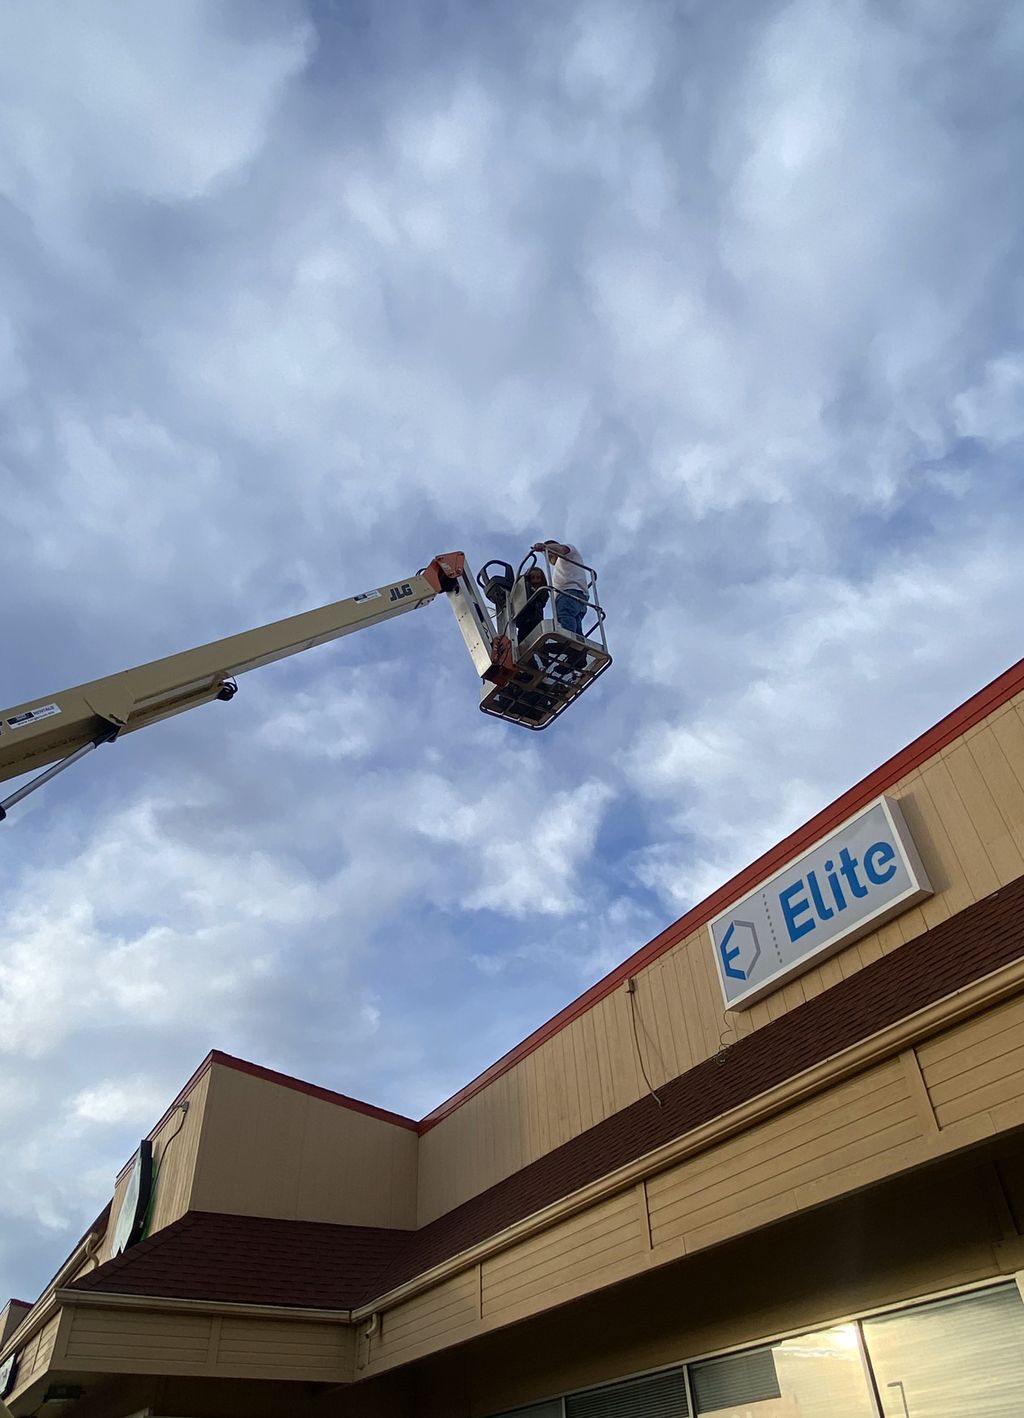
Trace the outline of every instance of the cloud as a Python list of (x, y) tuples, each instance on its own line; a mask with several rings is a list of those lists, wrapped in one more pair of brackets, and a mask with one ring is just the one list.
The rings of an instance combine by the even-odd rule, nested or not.
[(166, 1103), (160, 1081), (142, 1076), (127, 1079), (107, 1080), (102, 1083), (83, 1089), (70, 1100), (69, 1113), (72, 1118), (87, 1124), (99, 1123), (110, 1124), (132, 1123), (146, 1131), (152, 1124), (152, 1120), (160, 1115)]
[[(956, 705), (951, 682), (969, 662), (977, 667), (967, 683), (978, 687), (1006, 656), (1002, 630), (980, 628), (999, 622), (999, 607), (1009, 585), (1019, 581), (1013, 528), (1007, 524), (933, 561), (896, 549), (871, 578), (854, 583), (821, 576), (801, 576), (761, 586), (762, 614), (755, 632), (736, 644), (731, 685), (686, 717), (647, 723), (623, 757), (623, 770), (645, 799), (665, 803), (672, 837), (639, 850), (632, 861), (640, 883), (656, 891), (671, 910), (690, 907)], [(669, 685), (683, 676), (683, 663), (668, 661), (663, 672)], [(905, 728), (895, 740), (890, 726), (897, 711)], [(959, 646), (956, 666), (950, 663), (950, 645)]]
[[(219, 180), (250, 162), (265, 140), (283, 85), (300, 72), (310, 54), (312, 33), (295, 8), (285, 5), (274, 33), (242, 35), (231, 25), (228, 7), (202, 0), (185, 0), (163, 13), (125, 12), (110, 0), (91, 0), (69, 14), (58, 3), (11, 0), (0, 19), (0, 80), (3, 126), (9, 138), (0, 172), (0, 190), (29, 214), (61, 246), (60, 222), (76, 215), (78, 204), (123, 193), (164, 203), (201, 198)], [(231, 103), (224, 103), (224, 73), (231, 72)]]
[(529, 737), (477, 713), (477, 682), (444, 602), (244, 678), (237, 698), (127, 737), (19, 807), (3, 827), (6, 914), (0, 929), (0, 1112), (6, 1131), (0, 1266), (14, 1294), (36, 1288), (106, 1198), (118, 1166), (213, 1044), (407, 1112), (426, 1111), (709, 891), (1003, 668), (1017, 639), (1021, 264), (1020, 7), (790, 3), (629, 7), (623, 2), (451, 8), (442, 27), (408, 7), (246, 6), (223, 0), (131, 9), (95, 0), (71, 14), (17, 0), (0, 15), (0, 235), (0, 496), (5, 512), (5, 674), (12, 703), (409, 575), (442, 549), (516, 561), (538, 536), (569, 536), (598, 567), (615, 665), (547, 734)]
[[(12, 892), (0, 937), (0, 1050), (10, 1057), (39, 1058), (102, 1021), (146, 1019), (150, 1028), (195, 1030), (202, 1020), (224, 1024), (243, 1003), (244, 989), (268, 970), (277, 951), (276, 935), (319, 920), (326, 907), (316, 887), (251, 849), (210, 856), (159, 825), (159, 819), (175, 813), (174, 803), (157, 801), (136, 805), (111, 818), (69, 864), (27, 870)], [(141, 853), (146, 872), (134, 870)]]
[(957, 431), (961, 436), (980, 439), (997, 447), (1014, 441), (1024, 436), (1024, 357), (1015, 354), (1001, 356), (987, 363), (981, 383), (957, 395), (953, 402)]
[(460, 847), (460, 872), (466, 872), (467, 858), (476, 857), (475, 884), (460, 894), (459, 903), (466, 910), (490, 910), (511, 916), (562, 915), (584, 904), (574, 889), (575, 872), (591, 856), (603, 812), (614, 794), (609, 784), (589, 781), (572, 790), (544, 794), (537, 763), (520, 754), (520, 775), (514, 796), (506, 792), (499, 797), (487, 789), (476, 801), (459, 803), (443, 780), (432, 777), (421, 782), (413, 800), (420, 831), (435, 841)]

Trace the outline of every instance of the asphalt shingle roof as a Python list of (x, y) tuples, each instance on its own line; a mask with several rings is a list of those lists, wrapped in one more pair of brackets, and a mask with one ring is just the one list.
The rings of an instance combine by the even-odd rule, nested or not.
[(384, 1268), (411, 1233), (392, 1229), (192, 1211), (120, 1255), (74, 1281), (70, 1289), (242, 1303), (336, 1309), (348, 1309), (377, 1290)]

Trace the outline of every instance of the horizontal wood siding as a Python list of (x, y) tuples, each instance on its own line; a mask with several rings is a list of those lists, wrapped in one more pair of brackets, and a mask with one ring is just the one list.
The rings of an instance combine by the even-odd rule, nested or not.
[(848, 1188), (850, 1171), (869, 1165), (880, 1175), (898, 1169), (891, 1154), (922, 1138), (922, 1122), (899, 1061), (875, 1069), (649, 1180), (648, 1184), (651, 1236), (655, 1249), (668, 1242), (685, 1241), (685, 1249), (694, 1249), (797, 1210), (808, 1203), (808, 1192), (837, 1196)]
[(600, 1286), (604, 1273), (627, 1259), (636, 1257), (648, 1244), (634, 1188), (540, 1233), (485, 1262), (482, 1269), (482, 1309), (485, 1319), (498, 1319), (545, 1294), (570, 1285), (584, 1291)]
[[(634, 1007), (643, 1065), (655, 1086), (715, 1054), (719, 1049), (795, 1007), (1024, 873), (1024, 698), (1006, 704), (889, 790), (900, 803), (935, 890), (935, 895), (742, 1013), (725, 1011), (704, 926), (638, 972)], [(629, 999), (624, 986), (599, 1001), (424, 1134), (420, 1140), (418, 1224), (426, 1223), (637, 1099), (646, 1091), (634, 1041)], [(621, 943), (624, 955), (642, 943), (626, 939)]]
[(214, 1317), (203, 1315), (150, 1313), (131, 1309), (97, 1309), (90, 1306), (72, 1309), (65, 1345), (64, 1363), (67, 1367), (84, 1366), (93, 1369), (111, 1367), (114, 1372), (132, 1372), (140, 1365), (139, 1372), (159, 1371), (166, 1366), (168, 1372), (190, 1371), (207, 1364)]
[[(1005, 1112), (1024, 1101), (1024, 998), (1017, 998), (918, 1048), (917, 1052), (922, 1072), (939, 1127), (946, 1128), (995, 1109)], [(998, 1118), (999, 1126), (1007, 1126), (1009, 1119)]]
[(427, 1293), (398, 1305), (384, 1314), (381, 1335), (372, 1341), (371, 1366), (376, 1362), (389, 1366), (452, 1343), (477, 1326), (480, 1314), (479, 1273), (477, 1266), (471, 1268), (440, 1284)]
[(352, 1368), (354, 1333), (351, 1328), (340, 1324), (224, 1317), (221, 1323), (215, 1351), (216, 1365), (256, 1376), (294, 1377), (298, 1372), (313, 1378), (325, 1372), (336, 1375), (340, 1368)]
[(16, 1393), (31, 1383), (35, 1377), (46, 1371), (55, 1345), (60, 1317), (58, 1313), (49, 1321), (28, 1341), (20, 1353), (16, 1378)]
[[(734, 1136), (539, 1231), (478, 1262), (460, 1276), (383, 1314), (383, 1334), (389, 1337), (374, 1361), (381, 1370), (511, 1324), (673, 1260), (770, 1225), (898, 1173), (907, 1172), (960, 1147), (964, 1138), (937, 1130), (925, 1085), (912, 1051), (907, 1051)], [(994, 1033), (1007, 1034), (1012, 1024), (1011, 1010), (996, 1011), (1003, 1019)], [(948, 1056), (952, 1038), (966, 1033), (956, 1029), (933, 1047)], [(479, 1275), (479, 1319), (474, 1308)]]
[(354, 1376), (354, 1330), (341, 1324), (324, 1321), (207, 1314), (193, 1315), (177, 1312), (148, 1312), (132, 1308), (83, 1306), (70, 1309), (61, 1367), (120, 1373), (153, 1373), (342, 1382)]

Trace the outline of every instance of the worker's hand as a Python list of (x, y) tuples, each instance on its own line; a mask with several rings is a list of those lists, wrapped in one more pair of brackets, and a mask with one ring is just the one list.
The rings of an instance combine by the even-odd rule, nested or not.
[(544, 543), (536, 543), (531, 546), (531, 551), (536, 552), (544, 552), (546, 548)]

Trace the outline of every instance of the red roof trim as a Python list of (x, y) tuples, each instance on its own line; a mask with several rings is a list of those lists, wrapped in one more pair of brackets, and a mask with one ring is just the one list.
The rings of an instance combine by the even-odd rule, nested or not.
[(774, 847), (769, 850), (640, 949), (421, 1120), (418, 1131), (426, 1132), (623, 983), (628, 977), (649, 964), (792, 859), (948, 745), (1024, 689), (1024, 660), (1020, 660)]
[(343, 1107), (412, 1131), (418, 1131), (418, 1124), (415, 1120), (351, 1097), (224, 1053), (218, 1050), (213, 1050), (210, 1057), (213, 1062)]

